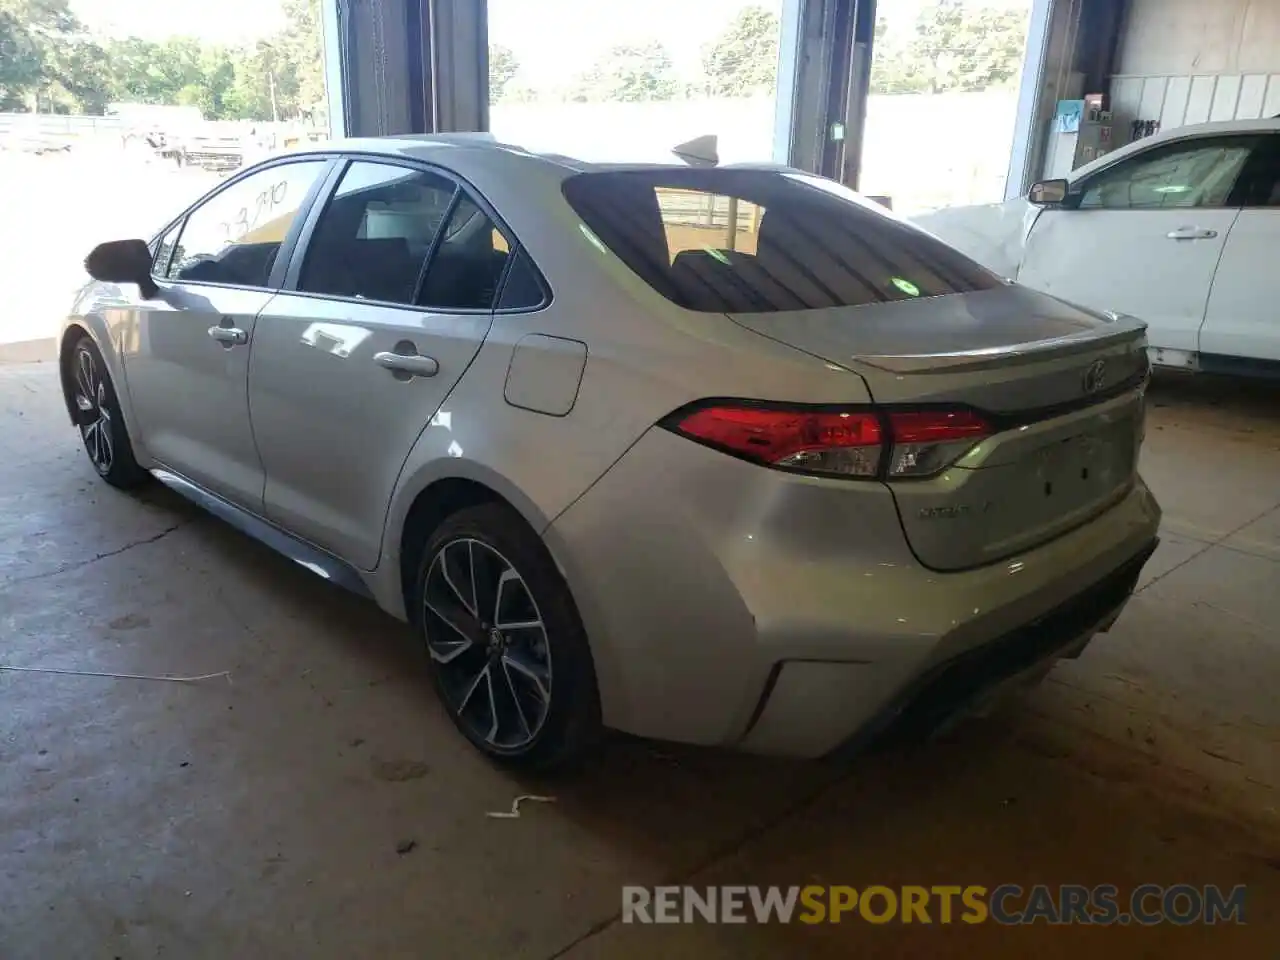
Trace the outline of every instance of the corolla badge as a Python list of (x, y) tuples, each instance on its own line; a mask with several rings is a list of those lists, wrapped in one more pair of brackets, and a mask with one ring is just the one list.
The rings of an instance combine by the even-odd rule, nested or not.
[(1106, 383), (1106, 361), (1100, 359), (1095, 361), (1088, 367), (1083, 376), (1082, 384), (1085, 394), (1093, 394), (1103, 389)]

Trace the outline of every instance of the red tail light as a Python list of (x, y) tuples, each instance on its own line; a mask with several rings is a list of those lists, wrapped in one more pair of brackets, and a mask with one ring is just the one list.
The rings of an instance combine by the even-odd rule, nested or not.
[(701, 406), (675, 415), (667, 425), (680, 434), (729, 453), (764, 465), (806, 473), (863, 478), (921, 478), (946, 468), (992, 430), (985, 420), (969, 409), (882, 410), (871, 408), (852, 408), (845, 410), (773, 407), (731, 402)]
[(888, 414), (893, 446), (887, 473), (890, 478), (930, 476), (951, 465), (978, 442), (992, 432), (990, 425), (975, 412), (965, 409), (935, 409), (911, 411), (894, 410)]

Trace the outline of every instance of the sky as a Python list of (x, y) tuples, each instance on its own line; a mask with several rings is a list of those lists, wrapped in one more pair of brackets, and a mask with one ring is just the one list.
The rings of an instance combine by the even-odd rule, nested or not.
[[(744, 6), (760, 5), (779, 13), (783, 0), (488, 0), (489, 41), (512, 49), (521, 68), (516, 83), (538, 87), (568, 84), (613, 45), (661, 40), (681, 73), (694, 76), (698, 69), (702, 47), (715, 39)], [(278, 0), (71, 0), (72, 8), (94, 29), (116, 35), (135, 35), (157, 40), (172, 35), (188, 35), (227, 44), (251, 41), (279, 29), (284, 24)], [(892, 21), (912, 21), (927, 0), (880, 0), (878, 12)], [(1026, 5), (1031, 0), (973, 0), (977, 4)]]
[(175, 35), (187, 35), (222, 44), (233, 44), (253, 40), (278, 30), (284, 23), (277, 0), (71, 0), (71, 7), (83, 21), (95, 30), (118, 36), (133, 35), (155, 40)]
[(536, 86), (566, 83), (590, 67), (602, 53), (615, 45), (661, 40), (680, 72), (692, 72), (700, 61), (701, 47), (715, 39), (744, 6), (760, 5), (779, 13), (782, 0), (585, 0), (489, 0), (488, 20), (490, 42), (511, 48), (521, 68), (516, 82)]

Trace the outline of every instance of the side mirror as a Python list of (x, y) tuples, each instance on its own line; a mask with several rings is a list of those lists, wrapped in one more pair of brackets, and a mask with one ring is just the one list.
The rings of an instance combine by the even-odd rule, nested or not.
[(159, 291), (151, 277), (152, 255), (145, 241), (138, 239), (125, 240), (104, 242), (93, 249), (84, 262), (85, 270), (96, 280), (111, 283), (136, 283), (143, 297), (150, 300)]
[(1049, 206), (1060, 205), (1066, 201), (1069, 191), (1069, 182), (1065, 179), (1052, 179), (1037, 182), (1031, 186), (1027, 199), (1031, 203), (1038, 206)]

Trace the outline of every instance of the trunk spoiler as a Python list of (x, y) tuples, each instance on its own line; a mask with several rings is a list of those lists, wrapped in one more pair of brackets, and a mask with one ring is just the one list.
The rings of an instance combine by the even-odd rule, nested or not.
[(1093, 351), (1103, 347), (1137, 339), (1145, 332), (1146, 325), (1135, 322), (1101, 336), (1095, 331), (1086, 331), (1076, 334), (1024, 343), (956, 352), (896, 355), (877, 355), (857, 354), (854, 359), (860, 363), (892, 373), (903, 374), (976, 370), (997, 366), (1007, 366), (1014, 358), (1025, 358), (1026, 362), (1034, 362), (1048, 352), (1064, 357)]

